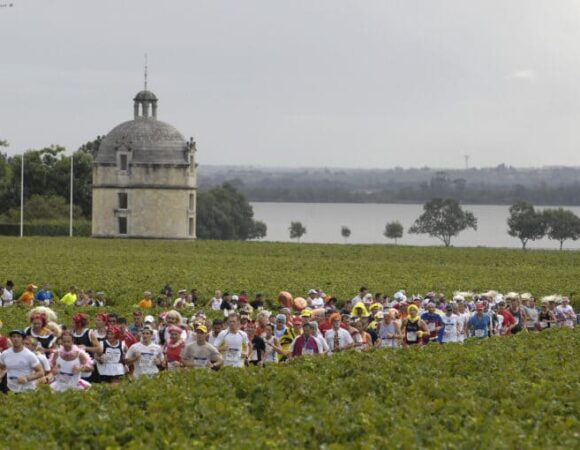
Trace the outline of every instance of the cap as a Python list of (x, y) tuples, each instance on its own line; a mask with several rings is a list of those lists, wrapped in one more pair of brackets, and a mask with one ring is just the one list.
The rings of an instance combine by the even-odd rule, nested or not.
[(197, 327), (196, 325), (195, 331), (197, 332), (199, 331), (203, 333), (207, 333), (208, 331), (206, 326), (202, 325), (198, 325)]
[(153, 328), (150, 326), (147, 325), (142, 328), (142, 332), (144, 331), (148, 331), (152, 333), (153, 332)]
[(24, 338), (26, 335), (24, 331), (20, 329), (15, 329), (11, 331), (10, 330), (9, 337), (11, 337), (17, 334)]
[(309, 296), (311, 294), (318, 294), (318, 291), (315, 289), (310, 289), (308, 292)]
[(301, 317), (311, 317), (312, 315), (312, 311), (309, 309), (305, 309), (300, 313)]
[(178, 294), (182, 294), (187, 293), (187, 290), (185, 289), (180, 289), (178, 292)]
[(144, 323), (154, 323), (155, 321), (153, 316), (149, 315), (144, 318)]
[(278, 314), (276, 317), (276, 321), (281, 321), (285, 323), (286, 323), (287, 319), (285, 315), (283, 314)]
[(445, 308), (447, 311), (451, 311), (453, 309), (453, 305), (451, 304), (447, 304), (445, 307)]
[(239, 299), (238, 295), (233, 295), (231, 299), (233, 301), (238, 301)]
[(37, 289), (37, 286), (33, 284), (28, 284), (26, 287), (27, 290)]
[(302, 318), (300, 317), (295, 317), (292, 321), (293, 325), (302, 325), (304, 322)]

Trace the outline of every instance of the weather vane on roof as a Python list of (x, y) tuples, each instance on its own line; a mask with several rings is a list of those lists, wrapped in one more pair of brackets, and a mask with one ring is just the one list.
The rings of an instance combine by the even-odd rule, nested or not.
[(145, 53), (144, 57), (145, 57), (144, 76), (144, 89), (147, 90), (148, 72), (147, 57), (147, 53)]

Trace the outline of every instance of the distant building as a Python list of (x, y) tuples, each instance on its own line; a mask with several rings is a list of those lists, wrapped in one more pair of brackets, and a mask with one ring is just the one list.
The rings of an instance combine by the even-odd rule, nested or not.
[(92, 218), (92, 236), (98, 237), (149, 238), (172, 239), (196, 239), (196, 182), (195, 143), (192, 138), (187, 142), (180, 132), (172, 126), (157, 119), (157, 97), (151, 91), (143, 90), (134, 97), (134, 119), (118, 125), (102, 140), (93, 165)]

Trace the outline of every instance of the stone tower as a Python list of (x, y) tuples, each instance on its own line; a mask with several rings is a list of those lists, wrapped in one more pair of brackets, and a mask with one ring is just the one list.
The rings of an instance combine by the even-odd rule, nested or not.
[(157, 119), (158, 99), (154, 93), (146, 89), (139, 92), (134, 99), (134, 118), (115, 127), (101, 142), (93, 166), (92, 236), (98, 237), (181, 239), (196, 239), (196, 182), (195, 143), (192, 138), (187, 142), (180, 132), (172, 126)]

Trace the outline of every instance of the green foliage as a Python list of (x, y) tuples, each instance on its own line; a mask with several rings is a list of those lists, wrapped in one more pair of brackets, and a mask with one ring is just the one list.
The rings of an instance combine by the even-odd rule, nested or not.
[(253, 217), (253, 209), (243, 194), (239, 193), (231, 184), (226, 183), (221, 186), (215, 187), (208, 191), (198, 193), (197, 201), (197, 238), (202, 239), (237, 240), (258, 239), (266, 236), (266, 225), (262, 222), (254, 222)]
[[(68, 203), (70, 196), (70, 157), (64, 155), (65, 149), (60, 146), (51, 146), (38, 150), (30, 150), (24, 153), (24, 194), (25, 204), (32, 197), (36, 195), (58, 196), (63, 198)], [(3, 207), (3, 212), (11, 208), (18, 208), (20, 204), (20, 183), (22, 154), (9, 157), (0, 153), (0, 203)], [(92, 204), (92, 164), (93, 160), (91, 154), (84, 151), (79, 151), (74, 154), (74, 185), (73, 200), (75, 204), (80, 207), (85, 217), (90, 217)]]
[(473, 448), (568, 449), (577, 447), (580, 423), (579, 370), (580, 333), (562, 329), (513, 337), (468, 342), (464, 345), (433, 345), (399, 351), (378, 350), (368, 354), (348, 352), (328, 358), (304, 358), (286, 365), (244, 369), (224, 369), (219, 371), (181, 370), (134, 382), (126, 382), (117, 387), (94, 386), (88, 391), (55, 394), (44, 388), (33, 394), (9, 395), (3, 398), (0, 419), (3, 425), (0, 445), (9, 448), (77, 449), (208, 448), (336, 449), (345, 448)]
[(289, 228), (290, 238), (292, 239), (296, 239), (299, 241), (302, 236), (307, 232), (306, 228), (303, 226), (301, 222), (297, 221), (292, 221)]
[[(45, 222), (59, 220), (67, 220), (70, 216), (70, 206), (64, 198), (56, 195), (42, 195), (34, 194), (24, 205), (24, 219), (26, 223), (35, 222)], [(12, 207), (5, 215), (0, 216), (0, 220), (7, 223), (20, 223), (20, 207)], [(73, 218), (77, 220), (83, 217), (81, 208), (76, 205), (73, 208)]]
[[(69, 221), (55, 220), (53, 221), (43, 221), (39, 222), (25, 223), (23, 227), (23, 232), (24, 236), (68, 236), (70, 231), (70, 226)], [(92, 225), (90, 221), (84, 220), (77, 220), (73, 222), (73, 235), (77, 237), (88, 237), (91, 235)], [(0, 236), (20, 236), (20, 225), (13, 223), (0, 223)]]
[(384, 233), (383, 233), (385, 237), (390, 239), (394, 239), (396, 244), (398, 239), (402, 238), (404, 229), (401, 223), (397, 221), (395, 221), (386, 224)]
[(569, 239), (576, 240), (580, 237), (580, 218), (571, 211), (560, 208), (556, 209), (548, 209), (543, 211), (543, 216), (546, 227), (546, 234), (551, 239), (559, 241), (560, 245), (560, 250), (562, 250), (563, 244), (564, 241)]
[[(197, 287), (201, 299), (206, 302), (211, 298), (216, 288), (237, 292), (246, 288), (250, 293), (263, 292), (268, 300), (275, 302), (280, 291), (287, 290), (296, 295), (305, 295), (313, 285), (342, 301), (352, 298), (360, 286), (368, 286), (371, 292), (393, 293), (403, 288), (410, 293), (439, 292), (450, 298), (454, 291), (484, 292), (493, 289), (502, 292), (531, 292), (536, 298), (556, 293), (567, 295), (580, 291), (578, 272), (580, 252), (561, 252), (537, 250), (524, 253), (515, 249), (453, 248), (362, 245), (336, 245), (257, 242), (117, 240), (58, 237), (49, 238), (24, 236), (26, 238), (0, 237), (0, 246), (3, 252), (1, 282), (11, 279), (16, 283), (15, 294), (20, 295), (27, 283), (33, 282), (38, 285), (48, 281), (58, 297), (62, 297), (72, 283), (82, 288), (105, 291), (110, 304), (121, 313), (128, 314), (146, 289), (156, 293), (169, 281), (176, 289)], [(15, 324), (5, 315), (10, 308), (0, 308), (0, 318), (8, 329)], [(572, 300), (579, 308), (580, 304), (572, 294)]]
[(522, 248), (525, 249), (529, 240), (541, 239), (546, 234), (546, 223), (541, 212), (536, 212), (533, 205), (527, 202), (520, 201), (513, 204), (509, 209), (509, 216), (507, 220), (508, 228), (508, 235), (519, 238), (522, 243)]
[(444, 243), (447, 248), (450, 244), (451, 238), (456, 236), (462, 231), (468, 228), (477, 229), (477, 220), (471, 211), (463, 211), (457, 200), (435, 198), (424, 204), (423, 208), (424, 212), (409, 229), (409, 233), (424, 234), (428, 234), (439, 239)]

